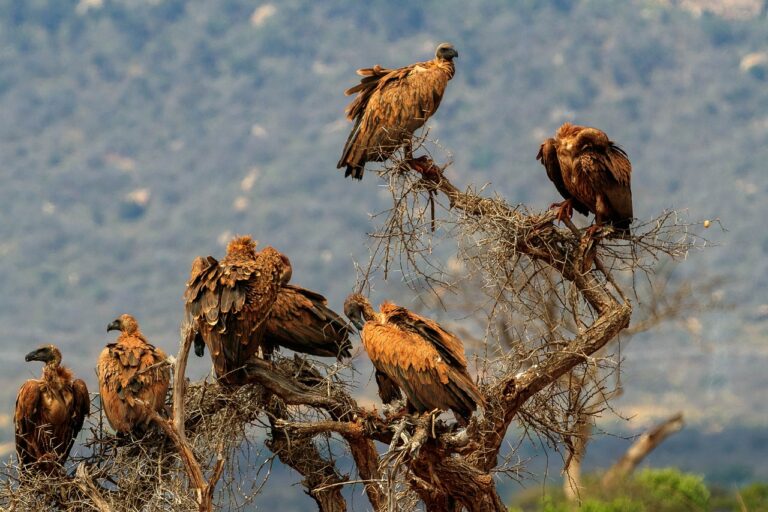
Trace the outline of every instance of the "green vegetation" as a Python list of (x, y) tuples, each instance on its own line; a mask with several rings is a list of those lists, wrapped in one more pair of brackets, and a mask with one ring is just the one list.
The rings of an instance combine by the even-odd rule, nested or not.
[(752, 512), (768, 511), (768, 485), (760, 483), (751, 484), (744, 487), (725, 490), (716, 486), (708, 488), (702, 476), (683, 472), (672, 468), (644, 469), (625, 482), (618, 488), (607, 491), (601, 488), (597, 476), (588, 478), (586, 487), (581, 494), (581, 507), (576, 507), (565, 502), (561, 491), (553, 490), (542, 497), (541, 490), (526, 493), (513, 502), (511, 512), (569, 512), (576, 510), (583, 512), (738, 512), (745, 510)]

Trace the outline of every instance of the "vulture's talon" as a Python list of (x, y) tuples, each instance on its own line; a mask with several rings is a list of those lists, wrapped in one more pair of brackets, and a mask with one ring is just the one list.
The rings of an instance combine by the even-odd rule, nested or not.
[(567, 219), (570, 220), (573, 215), (573, 208), (572, 201), (570, 199), (557, 203), (553, 203), (550, 207), (550, 209), (557, 209), (556, 215), (556, 219), (561, 222), (563, 222)]

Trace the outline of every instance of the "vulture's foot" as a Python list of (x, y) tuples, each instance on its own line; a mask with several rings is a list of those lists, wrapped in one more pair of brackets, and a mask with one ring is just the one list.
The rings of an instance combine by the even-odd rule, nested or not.
[(429, 156), (424, 155), (415, 159), (412, 158), (407, 160), (406, 162), (412, 170), (422, 175), (425, 180), (434, 182), (438, 181), (441, 175), (442, 171)]
[(571, 219), (573, 215), (573, 207), (571, 198), (559, 203), (553, 203), (549, 209), (557, 209), (556, 218), (557, 220), (562, 222), (566, 219)]
[(385, 417), (388, 421), (396, 420), (403, 417), (409, 413), (407, 406), (404, 400), (397, 400), (392, 402), (383, 404), (383, 410)]
[(388, 452), (392, 452), (397, 450), (399, 441), (402, 441), (403, 445), (407, 446), (410, 442), (410, 435), (407, 428), (410, 424), (410, 416), (404, 415), (399, 421), (393, 424), (394, 428), (393, 433), (392, 440), (389, 447)]
[(427, 413), (422, 414), (417, 420), (416, 427), (407, 447), (409, 454), (413, 457), (417, 457), (422, 446), (427, 442), (430, 437), (435, 439), (436, 435), (435, 428), (437, 417), (442, 413), (438, 408)]
[(605, 236), (606, 232), (606, 226), (601, 223), (596, 223), (591, 226), (585, 230), (584, 234), (584, 238), (592, 240), (596, 240)]

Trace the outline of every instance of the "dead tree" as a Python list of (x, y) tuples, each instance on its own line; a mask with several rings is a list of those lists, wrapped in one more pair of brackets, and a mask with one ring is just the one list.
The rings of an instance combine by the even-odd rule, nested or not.
[(633, 472), (640, 462), (667, 438), (671, 435), (681, 430), (684, 425), (683, 417), (682, 413), (678, 413), (665, 420), (640, 436), (620, 459), (604, 474), (601, 482), (604, 489), (610, 489), (620, 482)]
[[(392, 191), (393, 203), (380, 230), (372, 235), (374, 251), (362, 285), (380, 269), (386, 276), (397, 263), (413, 283), (434, 291), (445, 277), (431, 247), (436, 236), (458, 241), (457, 261), (466, 268), (466, 274), (480, 278), (483, 299), (477, 305), (490, 319), (484, 343), (475, 353), (477, 374), (487, 406), (461, 431), (430, 414), (403, 418), (360, 407), (349, 389), (355, 374), (340, 364), (325, 366), (301, 357), (251, 361), (246, 368), (250, 384), (227, 389), (214, 382), (188, 384), (182, 375), (191, 338), (185, 335), (176, 364), (172, 419), (157, 418), (161, 430), (129, 442), (109, 436), (95, 425), (89, 443), (94, 453), (77, 461), (84, 468), (73, 476), (60, 476), (53, 492), (48, 482), (28, 482), (11, 473), (0, 489), (0, 506), (18, 504), (20, 494), (33, 499), (41, 493), (50, 503), (66, 498), (83, 510), (123, 510), (169, 506), (175, 510), (206, 510), (217, 502), (234, 510), (260, 491), (258, 482), (244, 499), (242, 486), (279, 459), (302, 476), (302, 484), (321, 511), (340, 511), (348, 508), (340, 489), (346, 485), (361, 485), (373, 511), (411, 510), (421, 502), (427, 511), (506, 511), (496, 488), (496, 478), (514, 471), (502, 451), (511, 423), (555, 440), (571, 434), (574, 405), (587, 402), (602, 387), (583, 384), (594, 369), (615, 369), (615, 360), (599, 352), (627, 327), (633, 310), (620, 274), (630, 278), (652, 271), (652, 259), (661, 255), (682, 258), (698, 241), (672, 211), (635, 228), (635, 235), (626, 239), (589, 239), (573, 225), (556, 227), (552, 212), (535, 213), (471, 189), (459, 190), (430, 159), (396, 162), (382, 172)], [(267, 448), (275, 454), (254, 468), (237, 467), (237, 450), (250, 449), (254, 430), (268, 432)], [(341, 451), (351, 456), (357, 475), (341, 474), (334, 458)], [(513, 332), (493, 329), (505, 315), (524, 320)], [(541, 298), (552, 300), (546, 317), (539, 316)], [(445, 219), (433, 219), (435, 203), (445, 207)]]

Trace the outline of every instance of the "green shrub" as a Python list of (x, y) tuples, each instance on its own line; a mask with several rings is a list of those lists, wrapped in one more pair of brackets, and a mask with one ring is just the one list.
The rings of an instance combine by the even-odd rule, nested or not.
[(739, 494), (747, 510), (751, 512), (768, 512), (768, 484), (764, 483), (754, 483), (749, 485), (748, 485), (739, 490)]
[(660, 512), (697, 511), (709, 510), (709, 503), (710, 493), (703, 481), (702, 476), (685, 473), (673, 468), (666, 468), (662, 469), (647, 469), (640, 472), (634, 480), (648, 493), (644, 501), (655, 510)]
[(585, 501), (580, 509), (581, 512), (646, 512), (647, 508), (641, 503), (633, 500), (627, 497), (618, 497), (611, 501), (589, 500)]

